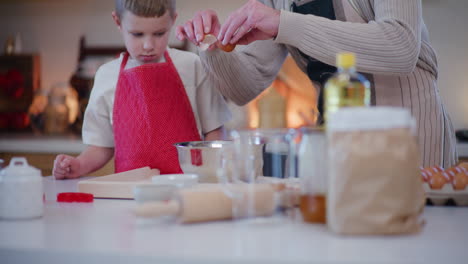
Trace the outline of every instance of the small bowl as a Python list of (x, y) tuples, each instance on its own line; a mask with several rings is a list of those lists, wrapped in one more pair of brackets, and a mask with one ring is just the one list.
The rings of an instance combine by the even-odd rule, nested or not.
[(232, 146), (233, 142), (231, 141), (225, 141), (219, 140), (217, 141), (196, 141), (182, 142), (174, 144), (177, 150), (179, 163), (181, 168), (184, 173), (195, 174), (199, 176), (199, 183), (217, 183), (218, 181), (216, 173), (218, 163), (219, 155), (225, 151), (227, 147)]
[(171, 200), (178, 188), (174, 185), (170, 184), (161, 184), (149, 183), (147, 184), (142, 184), (135, 186), (133, 190), (134, 194), (134, 198), (137, 203), (142, 203), (152, 201), (164, 201)]
[(191, 187), (197, 184), (198, 184), (198, 175), (194, 174), (164, 174), (166, 175), (161, 175), (153, 176), (152, 179), (153, 184), (171, 185), (175, 186), (179, 188), (184, 188)]

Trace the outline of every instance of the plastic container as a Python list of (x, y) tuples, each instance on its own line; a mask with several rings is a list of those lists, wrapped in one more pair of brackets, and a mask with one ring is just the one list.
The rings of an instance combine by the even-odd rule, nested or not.
[(43, 214), (43, 184), (40, 170), (28, 165), (27, 160), (21, 157), (15, 157), (11, 159), (9, 166), (8, 166), (0, 172), (0, 219), (29, 219), (41, 217)]

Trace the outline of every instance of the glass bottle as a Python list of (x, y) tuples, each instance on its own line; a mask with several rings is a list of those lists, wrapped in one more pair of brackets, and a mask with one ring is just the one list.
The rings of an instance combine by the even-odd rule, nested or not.
[(48, 104), (45, 109), (45, 134), (62, 134), (67, 132), (69, 123), (69, 109), (66, 103), (66, 91), (61, 87), (54, 87), (50, 93), (48, 97)]
[(370, 82), (362, 75), (356, 71), (356, 57), (354, 53), (342, 52), (337, 54), (336, 58), (337, 72), (329, 79), (327, 81), (324, 88), (325, 96), (325, 112), (324, 117), (326, 122), (330, 113), (336, 112), (339, 108), (346, 107), (370, 106)]

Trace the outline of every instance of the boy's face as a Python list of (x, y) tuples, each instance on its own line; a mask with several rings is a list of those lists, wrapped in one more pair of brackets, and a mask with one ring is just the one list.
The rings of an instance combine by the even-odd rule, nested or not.
[(176, 14), (172, 17), (168, 11), (162, 17), (143, 17), (137, 16), (128, 11), (125, 11), (120, 20), (114, 11), (112, 14), (114, 20), (122, 34), (126, 48), (131, 58), (132, 58), (144, 64), (158, 62), (164, 54), (168, 43), (170, 32), (176, 18)]

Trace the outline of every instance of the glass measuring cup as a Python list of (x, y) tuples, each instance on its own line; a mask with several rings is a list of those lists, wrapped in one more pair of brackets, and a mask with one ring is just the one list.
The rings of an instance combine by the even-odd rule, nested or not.
[[(233, 218), (258, 218), (259, 211), (264, 212), (262, 205), (272, 205), (274, 209), (270, 216), (278, 216), (288, 209), (292, 208), (292, 202), (287, 199), (286, 191), (290, 185), (296, 182), (298, 173), (297, 168), (297, 147), (298, 133), (293, 129), (257, 129), (253, 130), (233, 130), (231, 134), (233, 144), (219, 155), (218, 160), (218, 174), (219, 181), (224, 187), (225, 193), (233, 199)], [(269, 186), (272, 190), (273, 194), (267, 197), (263, 193), (259, 195), (257, 187), (262, 184)]]

